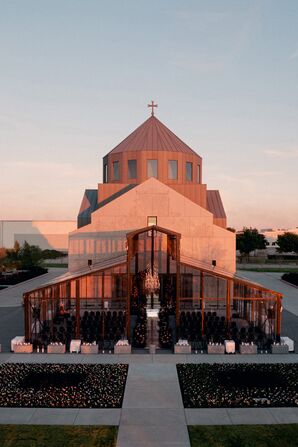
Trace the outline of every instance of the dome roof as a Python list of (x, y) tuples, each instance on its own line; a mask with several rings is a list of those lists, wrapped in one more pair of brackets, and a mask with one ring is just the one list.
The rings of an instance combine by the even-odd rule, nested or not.
[(128, 151), (167, 151), (189, 153), (193, 155), (197, 155), (195, 152), (154, 116), (150, 116), (149, 118), (113, 149), (109, 154), (113, 154)]

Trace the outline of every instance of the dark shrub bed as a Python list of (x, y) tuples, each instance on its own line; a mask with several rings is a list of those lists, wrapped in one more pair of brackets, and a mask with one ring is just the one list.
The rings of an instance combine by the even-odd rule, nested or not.
[(128, 368), (128, 365), (120, 364), (98, 364), (94, 365), (86, 364), (19, 364), (7, 363), (0, 366), (0, 407), (32, 407), (55, 408), (120, 408), (122, 404)]
[(14, 285), (22, 282), (36, 277), (44, 274), (48, 272), (48, 270), (42, 267), (35, 267), (31, 269), (26, 271), (17, 271), (9, 276), (4, 274), (0, 274), (0, 284), (3, 285)]
[(178, 374), (183, 401), (186, 408), (253, 407), (294, 407), (298, 406), (298, 364), (177, 364)]
[(282, 279), (294, 285), (298, 286), (298, 273), (286, 273), (282, 275)]

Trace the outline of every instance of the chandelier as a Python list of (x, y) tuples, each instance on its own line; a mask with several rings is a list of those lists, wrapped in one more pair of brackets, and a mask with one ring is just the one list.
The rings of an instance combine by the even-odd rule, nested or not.
[(153, 269), (153, 273), (151, 268), (148, 264), (146, 271), (145, 282), (145, 287), (146, 293), (155, 293), (159, 290), (160, 286), (160, 284), (157, 267), (154, 264)]

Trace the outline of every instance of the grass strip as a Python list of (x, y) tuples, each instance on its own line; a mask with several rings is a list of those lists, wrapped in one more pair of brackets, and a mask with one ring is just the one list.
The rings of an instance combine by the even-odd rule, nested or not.
[(282, 447), (297, 447), (298, 443), (298, 424), (288, 424), (286, 425), (237, 425), (215, 426), (190, 426), (188, 427), (191, 444), (191, 447)]
[(69, 426), (63, 425), (59, 426), (49, 425), (0, 425), (0, 447), (55, 447), (59, 446), (72, 447), (115, 447), (116, 443), (118, 427), (112, 426)]

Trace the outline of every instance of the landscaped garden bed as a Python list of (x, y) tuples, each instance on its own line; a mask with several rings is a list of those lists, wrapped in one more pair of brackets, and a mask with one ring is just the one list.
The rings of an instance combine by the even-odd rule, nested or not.
[(290, 272), (291, 273), (286, 273), (283, 275), (282, 276), (282, 280), (287, 282), (298, 287), (298, 273)]
[(4, 286), (15, 285), (28, 280), (47, 273), (49, 271), (48, 270), (42, 267), (36, 267), (29, 270), (18, 270), (11, 272), (6, 272), (0, 273), (0, 282), (1, 286)]
[(217, 408), (224, 407), (228, 408), (239, 407), (294, 407), (298, 406), (298, 364), (177, 364), (178, 374), (183, 401), (186, 408)]
[(0, 407), (32, 407), (55, 408), (121, 408), (122, 404), (128, 368), (128, 365), (121, 364), (18, 364), (7, 363), (0, 366)]

